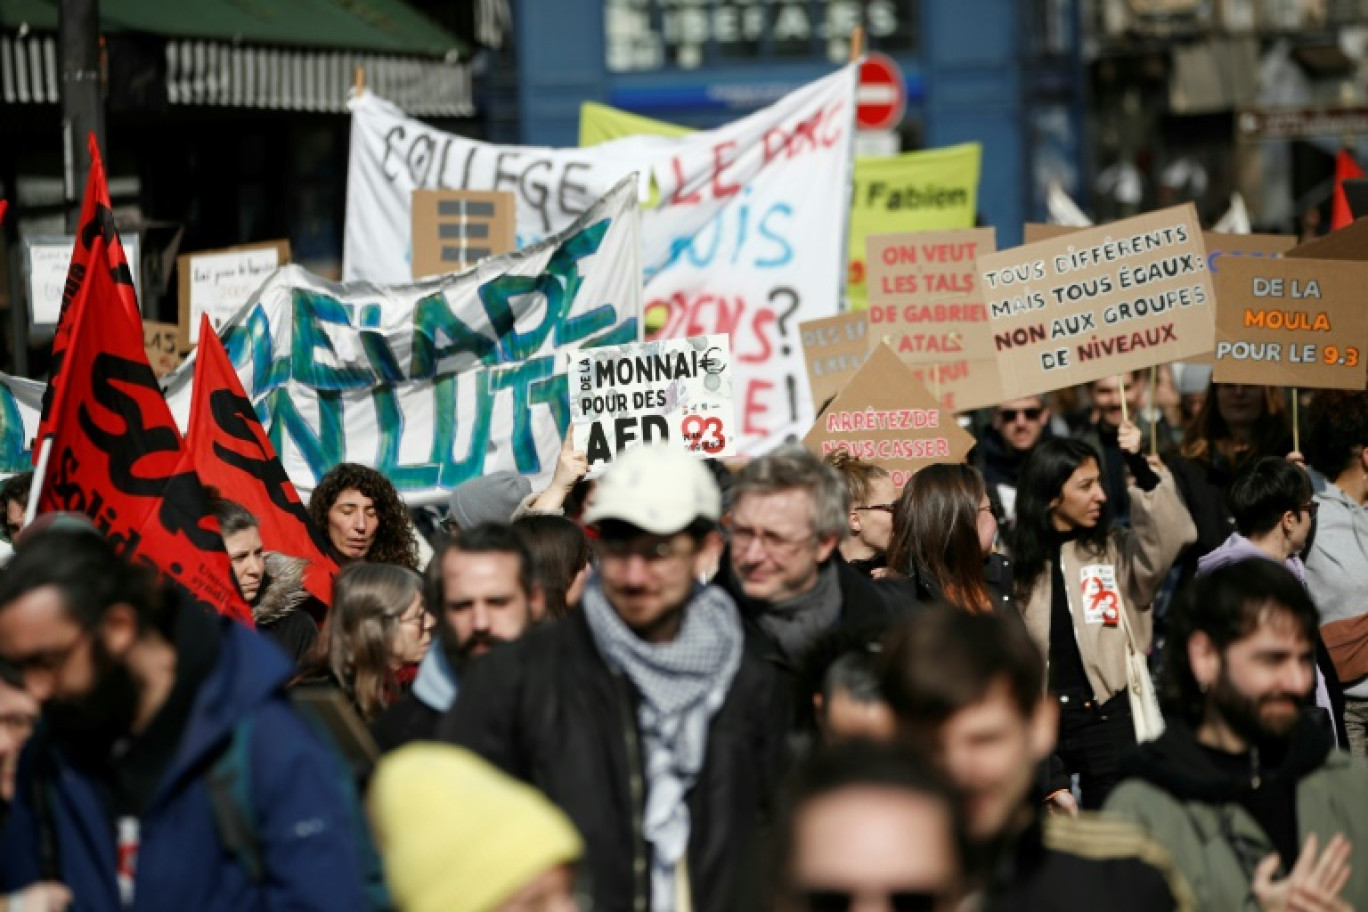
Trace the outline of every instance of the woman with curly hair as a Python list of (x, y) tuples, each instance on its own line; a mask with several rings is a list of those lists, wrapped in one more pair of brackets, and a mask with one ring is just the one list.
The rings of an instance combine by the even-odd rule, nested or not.
[(333, 556), (339, 566), (362, 560), (372, 563), (394, 564), (413, 570), (418, 570), (419, 558), (411, 522), (403, 502), (389, 480), (376, 470), (354, 463), (341, 463), (326, 474), (313, 493), (309, 503), (309, 514), (318, 527), (326, 532)]

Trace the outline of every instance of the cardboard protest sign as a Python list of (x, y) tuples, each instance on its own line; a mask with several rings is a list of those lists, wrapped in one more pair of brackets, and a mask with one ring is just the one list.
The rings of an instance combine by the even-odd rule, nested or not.
[(804, 440), (804, 445), (821, 457), (842, 448), (856, 457), (880, 465), (889, 471), (896, 486), (901, 488), (916, 471), (931, 463), (961, 463), (975, 442), (973, 436), (960, 427), (952, 413), (940, 407), (923, 384), (885, 343), (874, 348), (863, 366), (819, 416)]
[(1004, 387), (1014, 396), (1033, 395), (1210, 351), (1215, 344), (1215, 300), (1195, 208), (1187, 204), (980, 258), (978, 264)]
[(1266, 260), (1229, 260), (1214, 279), (1218, 298), (1216, 355), (1213, 376), (1214, 382), (1298, 387), (1362, 390), (1368, 382), (1368, 311), (1362, 307), (1363, 290), (1368, 287), (1368, 263), (1281, 258)]
[(222, 327), (276, 269), (290, 261), (289, 241), (281, 240), (179, 255), (177, 259), (179, 278), (179, 318), (181, 347), (186, 349), (197, 344), (201, 314), (208, 314), (216, 330)]
[(838, 393), (866, 360), (870, 348), (868, 315), (863, 312), (852, 312), (822, 319), (804, 322), (799, 327), (805, 356), (814, 412), (820, 411), (825, 403)]
[[(1204, 231), (1202, 237), (1207, 255), (1207, 267), (1213, 274), (1219, 271), (1219, 261), (1224, 257), (1248, 257), (1263, 258), (1290, 255), (1297, 246), (1297, 237), (1289, 235), (1261, 234), (1238, 234)], [(1085, 229), (1050, 224), (1028, 223), (1024, 226), (1024, 244), (1068, 236)], [(1319, 258), (1334, 259), (1339, 257), (1327, 256)]]
[[(976, 258), (995, 251), (995, 231), (991, 227), (948, 232), (921, 232), (871, 236), (868, 240), (870, 346), (887, 342), (904, 361), (926, 374), (925, 383), (944, 406), (956, 412), (993, 404), (1002, 399), (1001, 381), (976, 266)], [(945, 366), (932, 372), (928, 365)]]
[(412, 278), (416, 279), (462, 270), (489, 256), (510, 252), (516, 249), (516, 219), (514, 194), (504, 191), (420, 190), (413, 191), (412, 210)]
[[(57, 325), (67, 303), (73, 295), (67, 288), (69, 268), (72, 261), (75, 237), (34, 237), (23, 241), (30, 322), (35, 327)], [(130, 272), (134, 294), (139, 286), (140, 249), (139, 236), (135, 234), (121, 240), (127, 256), (120, 255)]]
[(164, 375), (177, 367), (182, 360), (178, 349), (179, 327), (175, 324), (144, 320), (142, 324), (143, 329), (144, 351), (155, 376), (160, 379)]
[(735, 455), (736, 431), (733, 404), (732, 356), (727, 335), (714, 335), (583, 350), (570, 355), (570, 395), (575, 449), (586, 452), (591, 476), (602, 471), (623, 451), (637, 445), (665, 442), (701, 456), (720, 457)]
[(1368, 218), (1361, 218), (1342, 228), (1316, 239), (1297, 246), (1286, 252), (1287, 256), (1297, 258), (1308, 258), (1320, 260), (1368, 261)]

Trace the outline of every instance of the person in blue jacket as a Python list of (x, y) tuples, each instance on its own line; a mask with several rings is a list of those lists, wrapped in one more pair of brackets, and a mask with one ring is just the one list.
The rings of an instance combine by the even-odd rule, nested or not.
[[(92, 532), (51, 532), (25, 544), (0, 578), (0, 658), (44, 707), (39, 727), (21, 759), (14, 805), (0, 840), (0, 894), (41, 882), (60, 882), (72, 892), (72, 910), (353, 910), (367, 905), (359, 844), (336, 759), (287, 701), (282, 689), (294, 672), (279, 650), (238, 623), (202, 613), (159, 583), (145, 567), (123, 561), (109, 543)], [(209, 787), (208, 772), (245, 730), (244, 773), (250, 780), (250, 821), (244, 825), (258, 852), (255, 872), (228, 845), (220, 789)]]

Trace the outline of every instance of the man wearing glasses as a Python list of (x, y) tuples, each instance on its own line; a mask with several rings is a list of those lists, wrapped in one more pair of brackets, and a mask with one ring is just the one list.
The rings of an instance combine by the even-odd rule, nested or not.
[(839, 626), (876, 635), (889, 624), (894, 609), (872, 582), (847, 564), (836, 550), (848, 530), (848, 493), (836, 470), (799, 445), (787, 445), (748, 464), (737, 476), (732, 488), (733, 505), (728, 523), (729, 557), (722, 574), (724, 586), (731, 592), (741, 610), (750, 647), (786, 673), (793, 675), (810, 647), (828, 631)]
[(983, 432), (975, 449), (975, 462), (983, 474), (991, 496), (1002, 505), (1005, 519), (1009, 522), (1015, 518), (1016, 489), (1023, 464), (1038, 444), (1049, 435), (1050, 411), (1040, 395), (1005, 402), (993, 409), (991, 426)]
[(780, 775), (788, 716), (787, 694), (766, 664), (747, 654), (736, 606), (723, 590), (700, 582), (720, 557), (721, 494), (703, 462), (682, 451), (642, 446), (624, 453), (602, 477), (585, 520), (597, 530), (598, 572), (585, 588), (580, 610), (486, 656), (469, 669), (459, 698), (438, 729), (439, 738), (463, 746), (541, 790), (571, 818), (585, 840), (596, 909), (625, 910), (726, 909), (756, 862), (745, 853), (757, 818), (768, 808), (767, 793)]
[[(1304, 470), (1283, 458), (1267, 456), (1257, 461), (1233, 481), (1227, 494), (1227, 505), (1237, 528), (1224, 543), (1198, 561), (1197, 575), (1202, 576), (1234, 563), (1252, 558), (1269, 560), (1283, 564), (1305, 587), (1307, 570), (1300, 556), (1313, 536), (1319, 504), (1313, 497), (1311, 481)], [(1347, 748), (1349, 743), (1344, 721), (1344, 696), (1331, 658), (1317, 631), (1314, 642), (1316, 663), (1315, 702), (1327, 732), (1333, 736), (1338, 747)]]

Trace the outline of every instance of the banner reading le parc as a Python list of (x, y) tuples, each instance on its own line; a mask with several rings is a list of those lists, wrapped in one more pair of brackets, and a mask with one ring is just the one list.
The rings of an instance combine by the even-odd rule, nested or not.
[(1015, 396), (1034, 395), (1211, 351), (1215, 341), (1215, 299), (1195, 207), (1186, 204), (979, 258), (979, 271), (988, 305), (989, 323), (1005, 389)]
[[(627, 177), (566, 230), (524, 250), (485, 260), (472, 271), (398, 285), (327, 282), (294, 265), (277, 271), (220, 331), (237, 373), (295, 487), (305, 496), (334, 464), (351, 460), (386, 473), (409, 504), (441, 503), (460, 482), (492, 471), (513, 470), (540, 481), (550, 477), (570, 414), (563, 351), (636, 341), (641, 307), (639, 236), (635, 177)], [(182, 427), (188, 421), (193, 358), (166, 379), (167, 396)]]
[(1360, 390), (1368, 384), (1368, 311), (1363, 306), (1364, 289), (1368, 287), (1368, 263), (1306, 259), (1228, 260), (1214, 279), (1219, 301), (1213, 381), (1221, 383)]
[[(897, 232), (967, 229), (974, 226), (982, 152), (979, 143), (968, 143), (937, 149), (924, 150), (883, 157), (856, 158), (848, 235), (848, 278), (846, 292), (853, 310), (865, 309), (868, 301), (865, 248), (868, 235)], [(633, 135), (679, 137), (693, 132), (688, 128), (638, 115), (593, 102), (581, 104), (579, 143), (586, 147)]]
[(575, 449), (586, 452), (591, 477), (601, 472), (624, 451), (636, 445), (665, 443), (704, 457), (729, 457), (735, 454), (735, 431), (732, 401), (731, 352), (725, 334), (680, 339), (661, 340), (637, 345), (586, 349), (571, 355), (570, 394)]
[(353, 102), (344, 277), (400, 282), (409, 274), (410, 194), (425, 187), (515, 192), (520, 241), (563, 227), (593, 196), (630, 171), (639, 170), (656, 195), (642, 216), (646, 308), (655, 313), (665, 339), (724, 333), (731, 337), (737, 388), (738, 450), (744, 453), (761, 451), (804, 429), (812, 417), (797, 324), (838, 312), (845, 272), (842, 230), (850, 202), (855, 66), (847, 66), (734, 123), (680, 137), (632, 136), (589, 149), (555, 150), (485, 144), (432, 130), (369, 93)]

